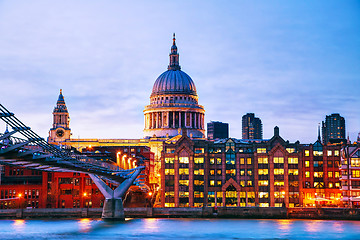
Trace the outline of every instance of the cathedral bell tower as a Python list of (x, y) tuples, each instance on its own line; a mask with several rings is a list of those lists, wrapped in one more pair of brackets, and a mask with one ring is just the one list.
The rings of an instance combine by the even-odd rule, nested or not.
[(69, 124), (70, 120), (68, 111), (62, 93), (62, 89), (60, 89), (60, 93), (57, 102), (56, 106), (53, 111), (53, 127), (50, 129), (49, 134), (48, 142), (51, 143), (58, 144), (70, 140), (71, 133), (71, 129), (69, 128)]

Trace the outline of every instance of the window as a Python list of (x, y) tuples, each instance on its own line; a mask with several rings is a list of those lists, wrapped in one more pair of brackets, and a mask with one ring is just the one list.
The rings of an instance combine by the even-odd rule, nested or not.
[(204, 181), (200, 180), (194, 180), (194, 185), (199, 186), (203, 186), (204, 185)]
[(332, 151), (330, 150), (327, 151), (327, 156), (332, 156)]
[(328, 178), (332, 178), (333, 176), (333, 172), (328, 172)]
[(243, 176), (245, 175), (245, 169), (240, 169), (240, 175)]
[(282, 157), (274, 157), (274, 163), (284, 163), (284, 158)]
[(189, 169), (187, 168), (179, 168), (179, 175), (189, 175)]
[(214, 158), (210, 158), (210, 164), (215, 164), (215, 159)]
[(217, 164), (221, 164), (221, 158), (217, 158)]
[(210, 180), (210, 186), (214, 186), (215, 185), (215, 181), (214, 180)]
[(257, 148), (257, 153), (266, 153), (266, 148)]
[(308, 178), (310, 177), (310, 172), (309, 171), (305, 171), (305, 177)]
[(220, 170), (217, 170), (217, 175), (221, 175), (222, 174), (222, 170), (218, 169)]
[(258, 181), (259, 186), (268, 186), (269, 182), (268, 180), (262, 180)]
[(274, 169), (274, 175), (284, 175), (284, 169)]
[(298, 164), (298, 158), (288, 158), (288, 163), (291, 164)]
[(194, 163), (197, 164), (203, 164), (204, 162), (204, 158), (194, 158)]
[(334, 152), (334, 156), (339, 156), (339, 150), (335, 150)]
[(298, 175), (298, 169), (289, 169), (288, 172), (289, 175)]
[(247, 181), (247, 186), (250, 187), (252, 186), (252, 181)]
[(174, 158), (165, 158), (165, 163), (173, 164), (174, 162)]
[(195, 153), (204, 153), (204, 148), (195, 148)]
[(234, 169), (229, 169), (227, 170), (226, 171), (226, 175), (235, 176), (236, 174), (236, 170)]
[(268, 164), (268, 158), (258, 158), (258, 164)]
[(240, 164), (245, 164), (245, 159), (244, 158), (240, 158)]
[(335, 178), (339, 178), (340, 176), (339, 172), (335, 172)]
[(179, 186), (189, 186), (189, 180), (179, 180)]
[(314, 172), (314, 177), (317, 178), (322, 178), (323, 176), (323, 172)]
[(174, 169), (165, 169), (165, 175), (174, 175)]
[(189, 163), (189, 158), (187, 157), (179, 157), (179, 163), (185, 163), (185, 164)]
[(252, 176), (252, 170), (247, 170), (247, 174), (248, 176)]
[(247, 164), (250, 165), (251, 165), (251, 161), (252, 163), (251, 158), (247, 158)]
[(204, 175), (204, 169), (197, 169), (199, 170), (194, 170), (194, 175)]
[(295, 149), (293, 148), (286, 148), (286, 151), (289, 153), (294, 153), (295, 151)]
[(310, 163), (309, 161), (305, 161), (305, 167), (309, 167), (310, 166), (309, 162)]
[(269, 193), (267, 192), (259, 192), (259, 198), (268, 198), (269, 197)]
[(284, 181), (274, 181), (274, 186), (284, 186)]
[(268, 169), (258, 169), (258, 175), (268, 175)]
[(217, 181), (217, 186), (221, 186), (222, 185), (222, 181), (218, 180), (220, 181)]
[(215, 170), (210, 170), (210, 175), (215, 175)]
[(309, 150), (305, 150), (305, 156), (309, 156), (310, 151)]
[(328, 160), (330, 161), (327, 162), (328, 166), (328, 167), (332, 167), (333, 165), (333, 161)]

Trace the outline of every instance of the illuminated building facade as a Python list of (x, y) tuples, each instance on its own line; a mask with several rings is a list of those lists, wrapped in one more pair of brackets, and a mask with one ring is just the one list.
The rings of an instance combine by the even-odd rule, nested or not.
[(358, 142), (349, 146), (344, 147), (341, 151), (341, 179), (340, 177), (341, 183), (341, 189), (343, 198), (342, 198), (344, 205), (358, 207), (360, 207), (360, 142), (358, 139)]
[(150, 99), (150, 105), (146, 106), (144, 111), (145, 123), (144, 134), (145, 138), (154, 137), (172, 137), (177, 135), (180, 128), (186, 128), (189, 135), (193, 138), (205, 138), (204, 121), (204, 116), (205, 112), (204, 107), (198, 104), (198, 98), (195, 85), (191, 77), (181, 70), (179, 63), (179, 55), (177, 51), (177, 47), (175, 41), (175, 33), (174, 35), (170, 55), (170, 62), (167, 70), (158, 77), (154, 84)]
[(260, 118), (255, 117), (255, 114), (253, 113), (248, 113), (242, 117), (242, 139), (262, 139), (263, 137), (262, 123)]
[(279, 131), (276, 126), (274, 136), (270, 140), (256, 141), (248, 141), (229, 138), (216, 141), (190, 139), (185, 134), (176, 137), (165, 142), (162, 160), (162, 190), (161, 201), (163, 207), (182, 207), (223, 206), (239, 206), (282, 207), (280, 206), (294, 207), (302, 205), (302, 192), (301, 175), (302, 167), (300, 163), (302, 155), (299, 142), (292, 144), (284, 141), (279, 135)]
[(325, 121), (322, 122), (322, 136), (323, 144), (326, 144), (335, 142), (339, 142), (344, 141), (342, 142), (346, 143), (345, 128), (345, 119), (337, 113), (333, 113), (335, 114), (328, 115), (326, 116)]

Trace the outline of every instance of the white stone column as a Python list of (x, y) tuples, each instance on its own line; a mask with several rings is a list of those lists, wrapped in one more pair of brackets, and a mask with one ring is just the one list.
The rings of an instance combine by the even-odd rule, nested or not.
[(179, 115), (179, 128), (182, 128), (182, 115), (180, 110)]
[(190, 123), (189, 127), (192, 128), (193, 128), (192, 123), (192, 112), (188, 113), (190, 114)]

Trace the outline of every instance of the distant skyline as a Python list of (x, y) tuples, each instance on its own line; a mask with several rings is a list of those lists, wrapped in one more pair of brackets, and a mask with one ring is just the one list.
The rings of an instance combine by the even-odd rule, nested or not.
[[(279, 126), (281, 135), (285, 140), (311, 143), (317, 141), (318, 125), (327, 115), (338, 113), (346, 119), (346, 135), (350, 135), (351, 141), (355, 141), (360, 127), (360, 1), (354, 1), (180, 1), (38, 1), (0, 1), (0, 102), (45, 139), (52, 124), (52, 113), (61, 88), (70, 114), (73, 138), (141, 138), (144, 125), (143, 109), (148, 104), (153, 84), (158, 76), (167, 69), (172, 36), (175, 31), (182, 70), (191, 76), (196, 86), (200, 104), (206, 109), (205, 122), (218, 121), (229, 123), (230, 137), (241, 138), (242, 128), (241, 117), (247, 113), (253, 113), (263, 121), (263, 138), (272, 138), (274, 126)], [(0, 123), (0, 131), (5, 130), (5, 124)]]

